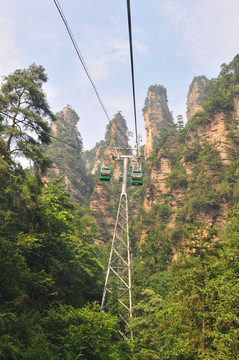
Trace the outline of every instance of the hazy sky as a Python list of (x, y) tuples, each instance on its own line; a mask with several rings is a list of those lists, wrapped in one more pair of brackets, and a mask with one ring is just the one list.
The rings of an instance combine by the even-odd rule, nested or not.
[[(194, 76), (203, 75), (209, 78), (218, 76), (221, 63), (229, 63), (238, 52), (239, 36), (239, 0), (131, 0), (131, 7), (136, 94), (138, 131), (145, 138), (142, 110), (149, 86), (156, 84), (164, 85), (167, 90), (169, 108), (173, 113), (175, 119), (180, 113), (186, 121), (186, 103), (189, 86)], [(25, 68), (33, 63), (44, 66), (49, 79), (45, 88), (52, 111), (57, 112), (69, 103), (80, 117), (79, 128), (85, 149), (91, 149), (96, 142), (104, 138), (105, 130), (108, 120), (101, 106), (76, 54), (53, 0), (0, 0), (0, 76), (7, 75), (19, 68)], [(70, 27), (110, 118), (120, 111), (126, 120), (130, 131), (134, 131), (134, 122), (130, 65), (126, 0), (59, 0)]]

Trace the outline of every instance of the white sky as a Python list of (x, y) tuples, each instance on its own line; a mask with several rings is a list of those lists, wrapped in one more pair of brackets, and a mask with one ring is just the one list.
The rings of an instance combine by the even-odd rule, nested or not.
[[(218, 76), (221, 63), (229, 63), (238, 52), (239, 19), (239, 0), (131, 0), (131, 8), (138, 130), (144, 141), (145, 137), (142, 110), (149, 86), (156, 84), (164, 85), (167, 89), (169, 110), (173, 111), (174, 119), (181, 113), (186, 121), (186, 103), (189, 86), (194, 76), (204, 75), (210, 78)], [(108, 120), (101, 106), (76, 54), (65, 27), (56, 8), (53, 0), (0, 0), (0, 76), (5, 76), (19, 68), (26, 68), (33, 63), (44, 66), (49, 79), (45, 89), (53, 112), (61, 111), (64, 106), (70, 104), (80, 117), (79, 130), (82, 136), (85, 150), (93, 147), (96, 142), (103, 139)], [(111, 119), (120, 110), (127, 121), (129, 131), (134, 131), (134, 121), (130, 65), (126, 0), (59, 0), (59, 1), (105, 107)]]

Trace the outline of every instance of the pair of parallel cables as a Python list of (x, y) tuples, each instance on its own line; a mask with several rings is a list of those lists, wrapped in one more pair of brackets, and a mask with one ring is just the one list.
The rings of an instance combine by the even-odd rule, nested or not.
[[(61, 8), (58, 0), (54, 0), (54, 2), (64, 23), (66, 28), (74, 47), (78, 57), (86, 73), (88, 78), (92, 85), (98, 99), (107, 117), (108, 121), (111, 121), (108, 114), (98, 92), (91, 76), (85, 62), (83, 57), (75, 40), (71, 30), (63, 12)], [(135, 125), (136, 145), (137, 156), (138, 154), (138, 147), (137, 124), (136, 110), (135, 91), (134, 72), (133, 53), (132, 38), (131, 21), (130, 0), (127, 0), (128, 24), (129, 33), (130, 51), (131, 70), (133, 98), (134, 114)], [(41, 132), (52, 138), (73, 148), (77, 150), (79, 149), (75, 146), (46, 132), (43, 131)], [(1, 114), (11, 118), (11, 116), (3, 111), (0, 111)], [(96, 156), (93, 154), (88, 151), (86, 151), (89, 155)]]
[[(72, 32), (61, 7), (58, 0), (54, 0), (55, 5), (63, 21), (69, 35), (78, 57), (91, 84), (100, 103), (100, 104), (104, 111), (108, 120), (109, 122), (110, 120), (109, 116), (102, 101), (94, 83), (83, 57), (76, 42)], [(135, 125), (136, 147), (137, 155), (138, 157), (138, 146), (137, 123), (136, 108), (135, 91), (134, 70), (133, 51), (132, 38), (131, 15), (130, 4), (130, 0), (127, 0), (128, 27), (129, 35), (130, 54), (131, 70), (132, 85), (133, 97), (134, 119)]]

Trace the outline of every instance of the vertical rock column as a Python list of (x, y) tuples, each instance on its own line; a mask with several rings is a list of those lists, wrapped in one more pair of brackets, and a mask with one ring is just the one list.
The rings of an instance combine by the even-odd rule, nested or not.
[(205, 97), (205, 89), (209, 82), (209, 80), (204, 76), (199, 76), (195, 77), (190, 85), (188, 94), (187, 99), (187, 110), (186, 114), (187, 116), (187, 120), (189, 120), (194, 116), (197, 111), (201, 111), (202, 109), (202, 104)]
[(149, 157), (151, 153), (158, 136), (161, 129), (166, 126), (173, 123), (173, 118), (171, 113), (168, 107), (167, 92), (164, 86), (159, 85), (155, 85), (149, 87), (147, 96), (145, 101), (145, 105), (143, 109), (144, 118), (145, 122), (146, 138), (145, 153), (145, 158)]

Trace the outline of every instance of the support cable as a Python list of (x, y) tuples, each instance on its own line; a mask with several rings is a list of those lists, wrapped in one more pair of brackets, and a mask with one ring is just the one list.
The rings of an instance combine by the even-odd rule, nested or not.
[(138, 144), (137, 125), (136, 107), (135, 94), (135, 90), (134, 71), (133, 53), (132, 38), (132, 34), (131, 19), (130, 0), (127, 0), (127, 4), (128, 22), (129, 38), (130, 48), (130, 52), (131, 70), (132, 83), (133, 99), (134, 112), (135, 128), (136, 144), (137, 158), (138, 156)]
[[(79, 151), (79, 148), (67, 142), (52, 135), (42, 130), (41, 129), (41, 133), (45, 135), (49, 136), (49, 137), (54, 139), (71, 147)], [(12, 116), (1, 110), (0, 109), (0, 113), (12, 119), (17, 119), (15, 120), (20, 121), (19, 119), (15, 118)], [(96, 155), (92, 153), (87, 150), (81, 153), (86, 153), (95, 157), (96, 157)], [(28, 126), (34, 130), (36, 130), (34, 126), (28, 123), (27, 127)], [(29, 118), (27, 121), (29, 122)]]
[(108, 120), (109, 122), (110, 120), (109, 116), (102, 101), (98, 92), (91, 76), (81, 53), (77, 44), (75, 40), (72, 32), (69, 25), (61, 8), (58, 0), (54, 0), (54, 2), (61, 17), (64, 23), (71, 40), (75, 49), (79, 59), (85, 71), (88, 78), (91, 83), (97, 97), (105, 113)]

